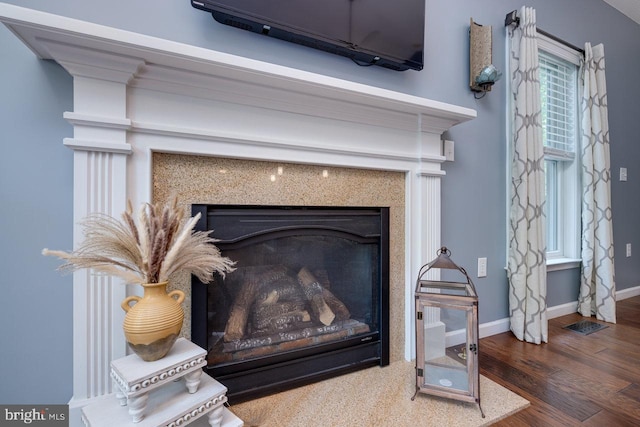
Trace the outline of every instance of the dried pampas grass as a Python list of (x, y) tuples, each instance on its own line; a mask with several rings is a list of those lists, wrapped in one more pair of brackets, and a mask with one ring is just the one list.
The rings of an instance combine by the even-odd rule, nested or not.
[(120, 221), (106, 214), (93, 214), (82, 221), (81, 225), (84, 231), (85, 239), (78, 249), (72, 252), (44, 249), (42, 254), (56, 256), (66, 261), (59, 269), (69, 271), (84, 269), (92, 269), (98, 272), (119, 277), (127, 283), (159, 283), (169, 280), (172, 275), (179, 272), (186, 272), (194, 275), (204, 283), (212, 282), (214, 272), (222, 274), (232, 271), (234, 263), (228, 258), (222, 257), (219, 250), (214, 244), (217, 240), (210, 236), (210, 231), (193, 231), (201, 215), (185, 219), (184, 209), (178, 206), (176, 198), (171, 203), (161, 206), (153, 204), (142, 204), (136, 220), (130, 202)]

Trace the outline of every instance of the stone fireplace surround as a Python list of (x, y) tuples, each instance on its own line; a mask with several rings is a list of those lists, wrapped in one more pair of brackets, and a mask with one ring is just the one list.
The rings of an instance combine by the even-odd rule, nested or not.
[[(74, 108), (63, 117), (74, 126), (73, 136), (63, 143), (74, 151), (74, 224), (93, 211), (118, 216), (125, 209), (128, 198), (136, 206), (153, 198), (154, 154), (161, 153), (320, 167), (394, 172), (403, 175), (403, 230), (400, 234), (403, 281), (400, 285), (401, 356), (410, 361), (414, 356), (413, 286), (418, 268), (433, 257), (440, 245), (440, 179), (444, 175), (441, 136), (444, 131), (477, 115), (474, 110), (284, 67), (0, 3), (0, 20), (40, 58), (55, 60), (74, 77)], [(121, 326), (124, 314), (119, 305), (128, 290), (115, 280), (79, 272), (74, 274), (73, 391), (71, 411), (112, 392), (108, 362), (127, 353)], [(74, 227), (74, 243), (83, 240), (79, 227)]]
[[(272, 205), (289, 206), (324, 206), (355, 207), (382, 206), (389, 207), (390, 241), (389, 247), (390, 291), (390, 361), (396, 361), (404, 358), (404, 299), (405, 275), (404, 266), (405, 174), (401, 172), (287, 163), (163, 153), (155, 152), (152, 159), (153, 201), (167, 202), (176, 193), (187, 211), (191, 211), (191, 203), (268, 206)], [(185, 321), (183, 327), (183, 335), (190, 337), (190, 291), (191, 283), (189, 277), (177, 277), (173, 286), (183, 290), (187, 296), (185, 300)], [(214, 229), (213, 237), (217, 237)]]

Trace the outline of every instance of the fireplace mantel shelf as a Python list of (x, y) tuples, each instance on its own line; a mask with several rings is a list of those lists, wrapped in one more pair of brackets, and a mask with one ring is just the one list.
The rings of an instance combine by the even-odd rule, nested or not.
[[(400, 246), (398, 266), (405, 273), (399, 279), (402, 304), (396, 304), (399, 335), (403, 335), (404, 357), (410, 360), (415, 353), (414, 319), (412, 315), (414, 274), (440, 248), (442, 162), (442, 132), (476, 117), (475, 110), (339, 79), (262, 62), (11, 5), (0, 2), (0, 21), (40, 58), (55, 61), (73, 77), (73, 111), (65, 112), (63, 118), (73, 126), (73, 136), (63, 141), (73, 152), (73, 224), (77, 224), (90, 213), (100, 212), (119, 217), (130, 199), (134, 206), (153, 199), (153, 153), (174, 153), (222, 158), (341, 168), (401, 172), (404, 178), (403, 205), (396, 206), (403, 223), (394, 230)], [(74, 275), (73, 332), (74, 395), (70, 404), (73, 411), (111, 392), (108, 362), (127, 353), (121, 327), (124, 315), (119, 304), (128, 291), (115, 279), (77, 271)], [(74, 245), (78, 245), (84, 237), (80, 225), (74, 225)], [(335, 181), (336, 195), (349, 183)]]
[[(110, 80), (119, 80), (134, 85), (139, 84), (206, 97), (216, 82), (225, 86), (222, 90), (249, 98), (246, 93), (253, 93), (253, 98), (244, 101), (259, 104), (281, 98), (286, 100), (278, 108), (295, 111), (315, 109), (315, 114), (330, 115), (335, 105), (343, 105), (336, 111), (343, 119), (375, 123), (381, 119), (387, 122), (395, 122), (395, 127), (406, 127), (407, 123), (402, 116), (408, 114), (422, 116), (422, 130), (440, 133), (455, 125), (474, 118), (477, 114), (474, 110), (423, 98), (272, 64), (131, 32), (11, 5), (0, 3), (0, 20), (26, 44), (39, 58), (55, 60), (74, 76), (90, 75)], [(144, 83), (136, 82), (140, 78)]]

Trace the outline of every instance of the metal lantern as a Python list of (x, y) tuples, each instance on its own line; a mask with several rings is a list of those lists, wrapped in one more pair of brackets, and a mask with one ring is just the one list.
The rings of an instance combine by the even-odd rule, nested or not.
[[(454, 263), (450, 258), (451, 253), (445, 246), (437, 251), (437, 258), (421, 267), (418, 275), (415, 293), (416, 331), (416, 392), (412, 398), (414, 400), (418, 392), (466, 402), (477, 403), (483, 418), (485, 416), (480, 405), (478, 357), (478, 298), (474, 285), (465, 270)], [(465, 282), (439, 281), (428, 280), (424, 277), (433, 269), (446, 269), (459, 271), (465, 278)]]

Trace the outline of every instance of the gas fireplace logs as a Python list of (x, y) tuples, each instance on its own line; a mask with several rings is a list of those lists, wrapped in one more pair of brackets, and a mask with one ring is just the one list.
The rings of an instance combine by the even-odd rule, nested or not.
[[(274, 341), (271, 336), (285, 331), (289, 333), (289, 340), (293, 340), (299, 334), (291, 331), (300, 331), (317, 326), (338, 326), (338, 329), (351, 324), (343, 322), (350, 319), (350, 310), (327, 288), (330, 286), (326, 271), (322, 270), (312, 272), (306, 267), (301, 268), (297, 274), (280, 265), (271, 267), (261, 273), (247, 269), (242, 280), (227, 322), (223, 341), (228, 343), (260, 337), (262, 342), (265, 336)], [(325, 332), (335, 331), (335, 328), (326, 328)], [(321, 327), (314, 335), (322, 333)], [(302, 336), (309, 334), (308, 329)], [(276, 341), (283, 341), (279, 337)]]
[(330, 291), (331, 284), (326, 269), (311, 270), (305, 266), (296, 272), (282, 265), (256, 268), (239, 268), (237, 283), (239, 287), (228, 318), (223, 339), (216, 346), (209, 356), (210, 363), (218, 363), (265, 355), (331, 341), (369, 332), (370, 328), (367, 324), (351, 318), (350, 310), (337, 296)]
[(238, 293), (234, 302), (226, 327), (224, 338), (226, 342), (242, 339), (245, 334), (249, 313), (255, 299), (258, 290), (286, 276), (287, 271), (284, 266), (277, 266), (262, 274), (258, 275), (248, 275), (245, 280)]
[(303, 290), (305, 296), (311, 306), (314, 317), (327, 326), (331, 324), (335, 318), (335, 314), (327, 304), (323, 296), (323, 288), (313, 275), (305, 266), (297, 273), (298, 281)]

